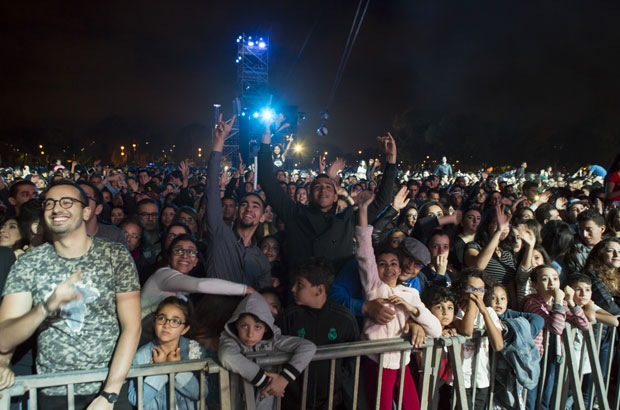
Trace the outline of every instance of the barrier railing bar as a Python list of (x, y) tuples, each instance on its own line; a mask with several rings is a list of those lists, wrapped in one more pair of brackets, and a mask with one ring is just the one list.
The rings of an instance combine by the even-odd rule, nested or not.
[(245, 402), (245, 406), (246, 410), (256, 410), (256, 404), (255, 399), (254, 386), (246, 380), (242, 380), (244, 391)]
[(169, 400), (168, 405), (170, 410), (176, 408), (175, 401), (175, 373), (171, 373), (167, 376), (169, 377), (168, 388), (168, 392)]
[(404, 388), (405, 376), (405, 371), (408, 371), (406, 363), (407, 355), (409, 355), (412, 353), (409, 351), (404, 351), (400, 353), (401, 361), (400, 359), (399, 390), (398, 403), (397, 410), (402, 410), (402, 405)]
[[(611, 341), (609, 347), (609, 357), (607, 362), (605, 386), (609, 386), (609, 383), (611, 375), (611, 371), (614, 353), (614, 349), (616, 333), (616, 329), (614, 326), (611, 330), (612, 334), (611, 335)], [(609, 327), (607, 331), (610, 331)]]
[(569, 380), (574, 402), (577, 404), (579, 410), (585, 410), (585, 405), (583, 399), (583, 393), (581, 387), (581, 380), (580, 380), (576, 362), (575, 353), (573, 348), (574, 344), (573, 332), (571, 327), (568, 323), (566, 324), (567, 330), (563, 334), (563, 338), (565, 341), (565, 353), (568, 359), (568, 364), (567, 362)]
[(541, 368), (539, 382), (537, 391), (536, 406), (536, 410), (541, 410), (542, 398), (544, 393), (545, 383), (547, 376), (548, 349), (549, 345), (549, 337), (548, 332), (543, 332), (543, 343), (544, 349), (543, 356), (541, 360)]
[(495, 380), (497, 360), (497, 356), (499, 353), (494, 350), (490, 350), (490, 357), (491, 361), (490, 366), (490, 382), (488, 400), (487, 406), (487, 410), (493, 410), (494, 392), (495, 384)]
[(450, 362), (453, 372), (453, 391), (456, 392), (457, 397), (456, 401), (461, 410), (468, 410), (469, 406), (468, 401), (466, 396), (464, 378), (462, 368), (461, 352), (462, 350), (461, 345), (457, 337), (453, 337), (449, 339), (452, 343), (452, 347), (449, 351)]
[(200, 371), (200, 375), (199, 398), (200, 396), (199, 406), (200, 410), (206, 410), (206, 391), (205, 387), (206, 383), (206, 376), (205, 371), (204, 369)]
[(381, 388), (381, 387), (383, 368), (382, 363), (383, 365), (383, 360), (384, 354), (382, 353), (379, 355), (378, 370), (376, 395), (375, 406), (375, 410), (380, 410)]
[(439, 403), (439, 391), (441, 380), (440, 381), (441, 371), (441, 362), (444, 348), (441, 344), (437, 344), (433, 349), (432, 375), (431, 380), (432, 386), (431, 390), (432, 394), (431, 396), (433, 399), (431, 405), (431, 410), (437, 410)]
[(429, 395), (431, 380), (431, 376), (434, 371), (432, 363), (433, 355), (433, 349), (429, 347), (424, 349), (424, 360), (423, 369), (426, 370), (422, 372), (421, 380), (420, 403), (420, 410), (427, 410), (429, 406)]
[(75, 399), (74, 394), (74, 384), (70, 383), (67, 387), (68, 405), (68, 410), (73, 410), (75, 409), (75, 405), (74, 400)]
[(141, 410), (144, 408), (143, 397), (143, 392), (144, 380), (142, 376), (138, 376), (140, 377), (137, 377), (137, 401), (138, 409)]
[[(221, 410), (232, 410), (231, 399), (230, 379), (230, 375), (227, 370), (223, 368), (219, 368), (218, 376), (219, 380), (220, 394), (220, 406)], [(209, 372), (211, 372), (211, 365), (209, 365)]]
[[(559, 383), (566, 380), (566, 367), (567, 357), (566, 359), (567, 352), (564, 352), (564, 356), (560, 356), (561, 358), (559, 363), (556, 363), (556, 378), (554, 378), (554, 383), (556, 386), (555, 391), (551, 393), (553, 393), (553, 398), (552, 402), (554, 410), (558, 410), (562, 409), (561, 405), (563, 390), (563, 388), (557, 388), (558, 385), (564, 387), (564, 385)], [(568, 327), (566, 327), (562, 334), (562, 339), (569, 332)], [(559, 348), (562, 350), (568, 350), (561, 347)]]
[(354, 382), (353, 397), (352, 410), (357, 410), (357, 403), (359, 391), (359, 384), (360, 368), (361, 356), (357, 355), (359, 356), (356, 356), (355, 365), (355, 375)]
[(330, 372), (329, 391), (328, 406), (328, 410), (333, 410), (333, 402), (335, 379), (335, 375), (336, 359), (332, 359), (330, 363)]
[[(604, 410), (609, 410), (609, 404), (607, 398), (607, 394), (604, 383), (603, 374), (598, 356), (601, 349), (596, 349), (596, 343), (592, 329), (589, 329), (589, 331), (584, 333), (584, 339), (591, 366), (593, 385), (593, 389), (590, 395), (590, 399), (588, 404), (589, 408), (592, 408), (595, 394), (599, 398), (599, 409)], [(600, 325), (599, 330), (603, 327)]]
[(32, 409), (36, 410), (38, 405), (38, 400), (37, 389), (31, 389), (27, 392), (29, 392), (29, 395), (30, 405)]
[(471, 409), (475, 408), (476, 393), (477, 387), (477, 380), (478, 364), (479, 352), (481, 344), (481, 338), (476, 338), (474, 342), (475, 346), (473, 359), (472, 376), (471, 374), (470, 384), (472, 391), (472, 396), (471, 403), (467, 403)]
[(302, 410), (306, 410), (307, 394), (308, 383), (309, 371), (309, 366), (304, 370), (303, 375), (302, 396)]

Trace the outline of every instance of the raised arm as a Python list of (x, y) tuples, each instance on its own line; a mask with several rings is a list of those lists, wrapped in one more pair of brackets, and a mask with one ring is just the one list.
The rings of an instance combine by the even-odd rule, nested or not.
[(223, 220), (219, 183), (219, 173), (221, 162), (224, 143), (231, 129), (235, 119), (235, 115), (227, 122), (222, 121), (222, 117), (220, 113), (219, 121), (214, 133), (214, 139), (213, 148), (209, 158), (208, 165), (205, 191), (205, 195), (207, 199), (207, 215), (208, 232), (212, 237), (216, 237), (221, 230), (229, 228)]
[(496, 229), (486, 246), (479, 251), (475, 249), (467, 249), (464, 259), (466, 265), (475, 267), (481, 270), (485, 269), (492, 258), (496, 250), (499, 245), (502, 232), (506, 231), (510, 229), (509, 222), (510, 218), (504, 212), (504, 205), (498, 203), (496, 207), (498, 228)]
[(397, 172), (396, 160), (397, 152), (396, 144), (392, 135), (388, 131), (387, 136), (379, 137), (377, 138), (386, 156), (386, 164), (383, 175), (374, 200), (368, 209), (368, 219), (372, 221), (392, 202), (394, 187), (394, 183)]
[(361, 282), (367, 297), (369, 292), (378, 287), (382, 284), (378, 274), (377, 266), (372, 245), (372, 232), (373, 228), (368, 223), (368, 209), (370, 202), (374, 199), (374, 194), (369, 191), (364, 191), (358, 195), (359, 202), (358, 219), (358, 223), (355, 229), (356, 244), (355, 257), (358, 262)]
[(258, 172), (257, 174), (258, 182), (265, 193), (267, 197), (267, 201), (277, 215), (282, 218), (285, 223), (293, 216), (296, 205), (290, 198), (286, 192), (281, 189), (275, 179), (272, 171), (273, 167), (271, 160), (271, 150), (269, 146), (271, 139), (271, 134), (267, 126), (265, 131), (262, 135), (261, 146), (258, 155)]

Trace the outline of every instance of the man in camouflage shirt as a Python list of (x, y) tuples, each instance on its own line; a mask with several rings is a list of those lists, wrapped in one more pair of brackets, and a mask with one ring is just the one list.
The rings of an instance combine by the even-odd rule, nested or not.
[[(122, 386), (135, 354), (140, 334), (140, 295), (136, 269), (131, 257), (123, 245), (86, 235), (85, 222), (92, 211), (88, 206), (88, 198), (79, 186), (70, 181), (51, 186), (43, 200), (45, 222), (53, 235), (53, 243), (42, 245), (25, 254), (13, 265), (3, 292), (4, 298), (0, 307), (0, 351), (3, 355), (0, 361), (0, 380), (6, 379), (8, 358), (13, 349), (38, 330), (37, 373), (41, 374), (109, 367), (107, 378), (102, 389), (100, 383), (77, 384), (75, 388), (75, 408), (112, 409)], [(66, 387), (56, 387), (43, 390), (45, 409), (66, 408)]]

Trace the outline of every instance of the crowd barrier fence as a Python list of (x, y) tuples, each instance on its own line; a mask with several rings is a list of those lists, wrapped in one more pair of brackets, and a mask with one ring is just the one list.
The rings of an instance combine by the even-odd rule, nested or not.
[[(574, 401), (573, 409), (592, 410), (596, 400), (599, 410), (620, 410), (620, 386), (616, 387), (612, 408), (609, 403), (607, 387), (611, 380), (615, 349), (611, 349), (605, 368), (600, 368), (599, 353), (605, 330), (611, 332), (604, 337), (614, 345), (616, 334), (616, 327), (606, 329), (600, 323), (583, 333), (581, 360), (577, 360), (573, 347), (577, 330), (567, 324), (561, 339), (565, 358), (560, 363), (555, 382), (553, 410), (565, 409), (570, 390)], [(200, 410), (206, 409), (206, 396), (205, 387), (207, 374), (218, 374), (221, 410), (241, 409), (255, 410), (254, 387), (237, 375), (229, 372), (211, 359), (203, 359), (175, 363), (135, 366), (129, 372), (128, 379), (136, 378), (138, 395), (138, 410), (143, 408), (143, 377), (163, 374), (169, 376), (168, 390), (169, 408), (174, 408), (175, 376), (177, 372), (200, 371)], [(471, 410), (475, 401), (478, 357), (480, 349), (475, 349), (471, 377), (472, 397), (468, 401), (462, 369), (462, 345), (468, 337), (457, 336), (429, 339), (419, 350), (423, 350), (423, 359), (418, 388), (421, 410), (436, 410), (439, 404), (440, 370), (442, 354), (446, 353), (453, 373), (452, 409)], [(334, 394), (337, 360), (348, 358), (355, 359), (352, 402), (349, 407), (354, 410), (359, 409), (358, 399), (360, 390), (360, 364), (363, 356), (377, 354), (381, 359), (386, 352), (402, 351), (400, 371), (400, 390), (396, 401), (398, 410), (400, 410), (403, 393), (403, 377), (408, 368), (405, 364), (406, 356), (415, 349), (409, 342), (398, 338), (320, 346), (311, 361), (330, 361), (329, 394), (328, 409), (334, 409)], [(37, 391), (43, 388), (67, 385), (69, 401), (68, 410), (74, 410), (73, 397), (76, 384), (105, 381), (107, 369), (94, 370), (16, 377), (13, 387), (0, 391), (0, 410), (10, 410), (10, 397), (28, 394), (32, 410), (38, 409)], [(262, 366), (281, 366), (290, 359), (291, 354), (270, 352), (255, 352), (246, 355)], [(585, 404), (582, 390), (584, 386), (583, 357), (589, 357), (592, 373), (591, 382), (593, 393)], [(498, 353), (491, 350), (489, 360), (491, 370), (489, 391), (488, 410), (493, 410), (494, 383)], [(541, 367), (536, 410), (540, 410), (542, 391), (547, 379), (546, 366)], [(306, 410), (307, 387), (309, 370), (302, 372), (302, 400), (299, 409)], [(477, 331), (471, 339), (479, 346), (484, 333)], [(377, 391), (381, 390), (382, 372), (380, 368), (377, 378)], [(540, 363), (547, 363), (547, 353), (549, 349), (545, 348), (545, 354)], [(379, 394), (373, 408), (379, 409)], [(549, 342), (549, 337), (545, 334), (545, 347)], [(279, 398), (276, 405), (279, 410), (281, 403)], [(620, 372), (620, 360), (616, 360), (618, 368)]]

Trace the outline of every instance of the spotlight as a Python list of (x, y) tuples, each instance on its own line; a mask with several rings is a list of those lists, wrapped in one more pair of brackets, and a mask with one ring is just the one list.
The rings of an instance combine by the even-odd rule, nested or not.
[(258, 118), (259, 117), (259, 113), (258, 112), (254, 112), (253, 114), (253, 118)]
[(254, 46), (254, 42), (253, 41), (249, 41), (248, 44), (248, 46), (253, 47)]
[(246, 114), (247, 113), (243, 112), (242, 111), (241, 116), (245, 116)]
[(266, 123), (273, 121), (275, 118), (275, 112), (273, 109), (265, 107), (260, 110), (260, 112), (261, 122)]
[(238, 43), (242, 42), (241, 41), (239, 38), (235, 41)]
[(264, 48), (266, 47), (266, 43), (264, 41), (260, 41), (258, 44), (259, 48)]

